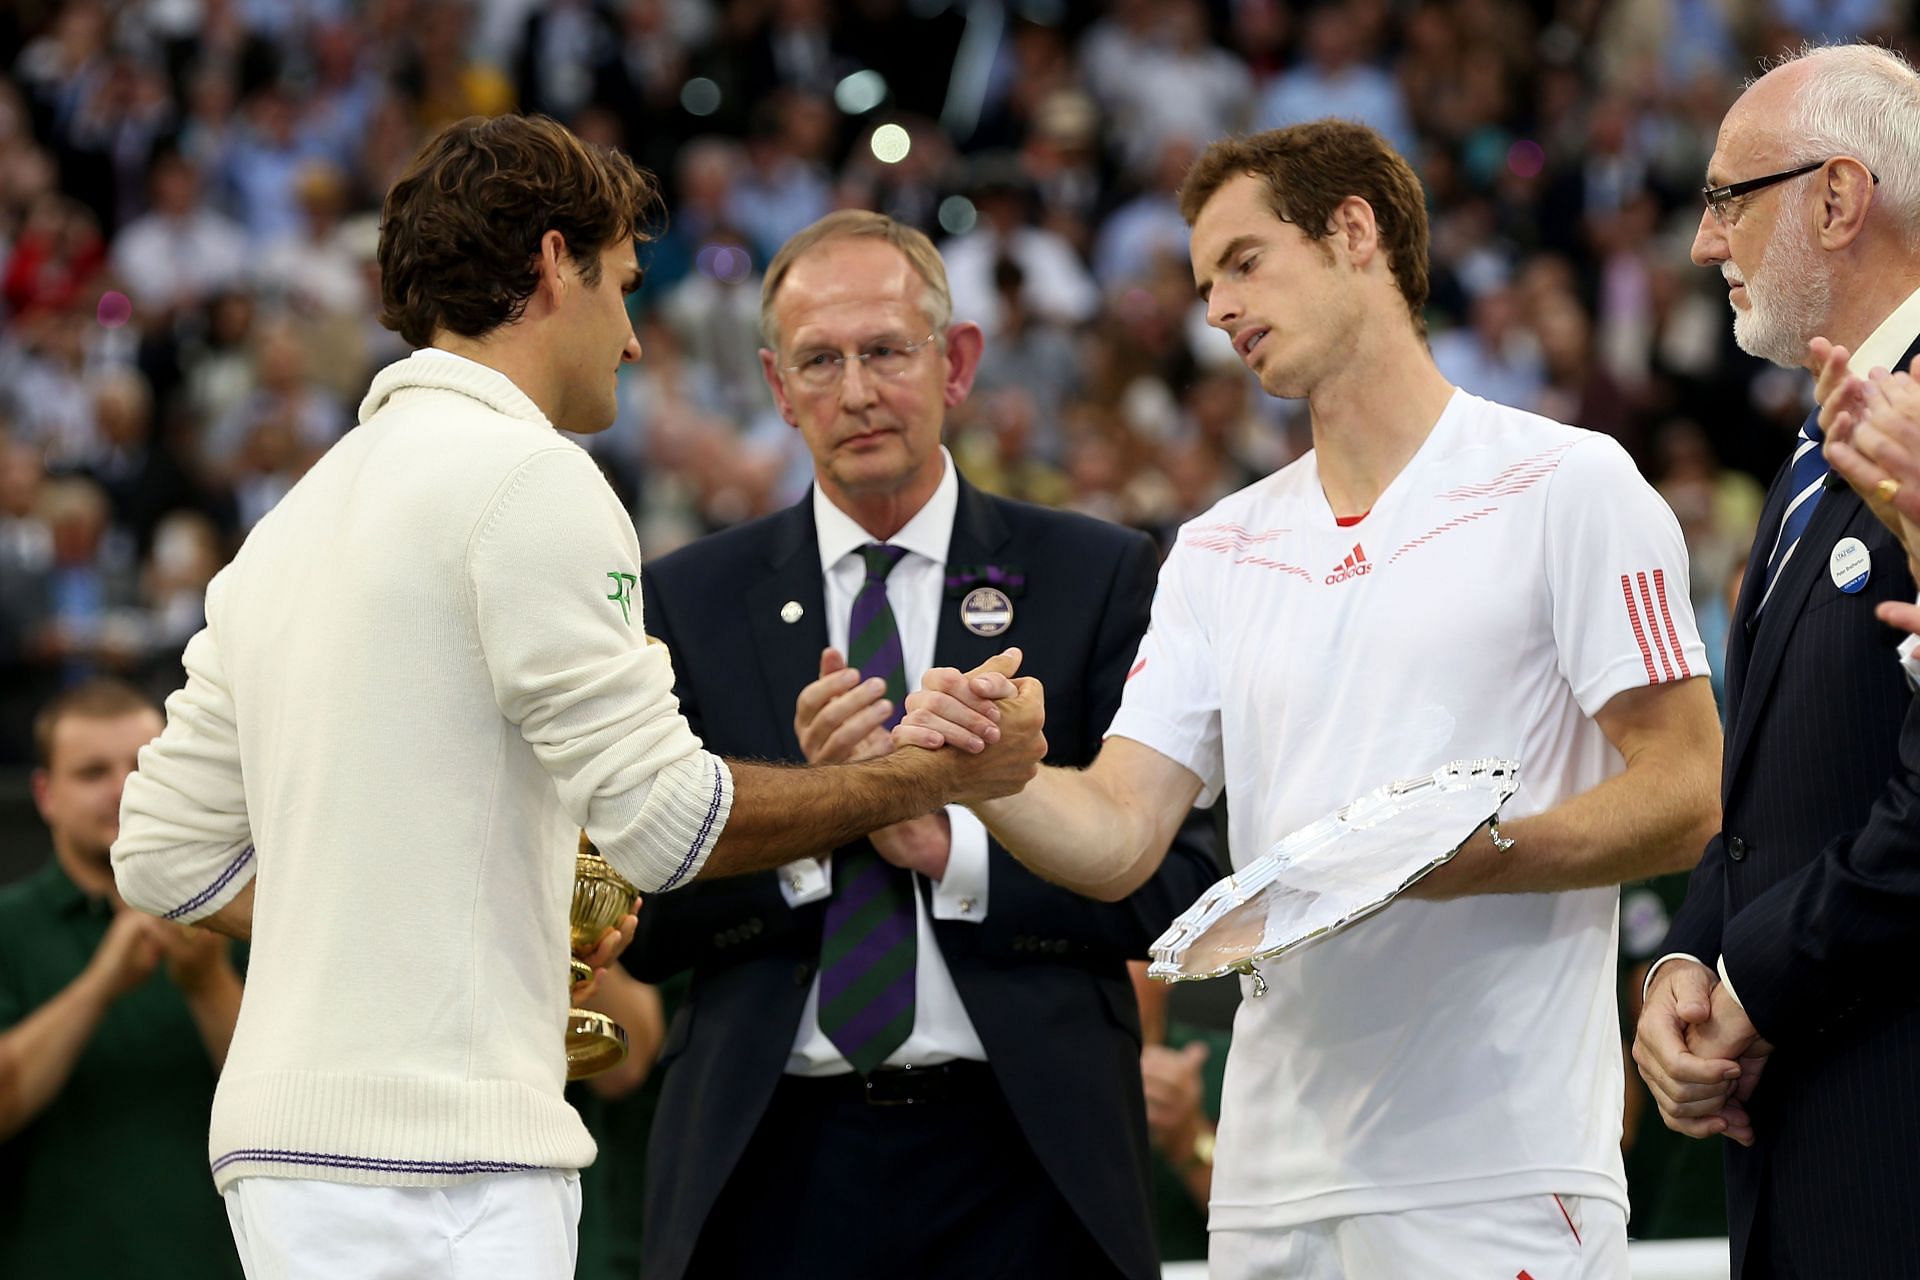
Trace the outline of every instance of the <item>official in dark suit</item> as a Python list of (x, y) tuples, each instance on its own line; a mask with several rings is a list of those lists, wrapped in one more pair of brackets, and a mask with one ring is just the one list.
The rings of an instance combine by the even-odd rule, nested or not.
[[(1730, 633), (1722, 828), (1699, 863), (1650, 980), (1634, 1053), (1670, 1126), (1699, 1137), (1724, 1132), (1734, 1277), (1920, 1276), (1920, 1218), (1911, 1203), (1920, 1181), (1920, 1011), (1911, 977), (1914, 940), (1920, 936), (1920, 717), (1896, 654), (1899, 635), (1874, 616), (1880, 603), (1914, 600), (1914, 582), (1902, 544), (1823, 459), (1820, 421), (1811, 418), (1768, 495)], [(1920, 264), (1906, 245), (1916, 199), (1883, 179), (1920, 161), (1890, 139), (1920, 133), (1920, 81), (1905, 63), (1877, 48), (1850, 46), (1809, 52), (1762, 77), (1730, 110), (1720, 131), (1693, 257), (1730, 280), (1737, 338), (1745, 350), (1783, 365), (1811, 365), (1811, 339), (1824, 334), (1851, 351), (1854, 372), (1906, 365), (1920, 349)], [(1890, 109), (1904, 117), (1896, 130), (1877, 127)], [(1809, 117), (1828, 135), (1809, 137)]]
[[(649, 901), (627, 963), (651, 981), (691, 968), (692, 992), (667, 1034), (662, 1102), (649, 1150), (645, 1267), (647, 1277), (1155, 1277), (1137, 1012), (1125, 965), (1216, 877), (1205, 815), (1193, 816), (1160, 874), (1127, 901), (1100, 905), (1038, 880), (990, 842), (976, 818), (957, 808), (881, 830), (820, 860)], [(939, 442), (945, 410), (965, 398), (983, 345), (978, 327), (951, 321), (944, 269), (924, 235), (875, 213), (843, 212), (825, 218), (784, 246), (765, 276), (763, 369), (784, 416), (802, 432), (815, 459), (816, 487), (795, 507), (649, 563), (642, 579), (649, 630), (672, 650), (682, 710), (712, 749), (762, 758), (830, 762), (889, 752), (888, 729), (928, 665), (975, 666), (1013, 645), (1047, 689), (1049, 759), (1076, 766), (1095, 756), (1147, 621), (1157, 562), (1146, 536), (1079, 516), (996, 499), (966, 485)]]

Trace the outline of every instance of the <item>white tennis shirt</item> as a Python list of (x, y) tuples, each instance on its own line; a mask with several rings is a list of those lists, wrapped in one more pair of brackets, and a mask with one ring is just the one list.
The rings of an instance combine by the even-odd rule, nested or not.
[[(1618, 773), (1623, 762), (1590, 717), (1618, 692), (1707, 672), (1689, 603), (1686, 547), (1674, 516), (1612, 439), (1456, 392), (1427, 441), (1358, 525), (1336, 525), (1311, 453), (1184, 526), (1161, 574), (1151, 621), (1111, 733), (1145, 743), (1203, 779), (1203, 804), (1228, 791), (1234, 864), (1245, 865), (1292, 831), (1382, 783), (1428, 772), (1453, 759), (1496, 756), (1520, 760), (1520, 787), (1503, 812), (1512, 819), (1546, 809)], [(1369, 921), (1262, 970), (1269, 993), (1242, 1001), (1227, 1070), (1210, 1225), (1255, 1230), (1333, 1217), (1560, 1192), (1627, 1203), (1620, 1153), (1622, 1062), (1614, 988), (1618, 891), (1606, 889), (1395, 904)]]

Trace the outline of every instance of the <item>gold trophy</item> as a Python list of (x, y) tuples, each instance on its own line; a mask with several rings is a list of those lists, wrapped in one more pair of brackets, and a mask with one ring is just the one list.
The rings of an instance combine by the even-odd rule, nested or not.
[[(637, 892), (598, 853), (583, 831), (580, 835), (570, 917), (570, 943), (575, 952), (592, 948), (606, 931), (632, 911)], [(571, 1007), (568, 1016), (566, 1042), (569, 1081), (587, 1078), (617, 1066), (627, 1056), (629, 1043), (627, 1031), (606, 1014)], [(592, 977), (592, 970), (578, 959), (570, 959), (571, 984), (577, 986)]]

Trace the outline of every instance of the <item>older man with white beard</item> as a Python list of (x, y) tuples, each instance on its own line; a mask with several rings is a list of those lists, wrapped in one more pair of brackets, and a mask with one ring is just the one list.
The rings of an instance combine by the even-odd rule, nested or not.
[[(1709, 844), (1649, 980), (1634, 1053), (1670, 1127), (1694, 1136), (1725, 1134), (1733, 1277), (1910, 1274), (1920, 1253), (1920, 1220), (1908, 1203), (1920, 1177), (1920, 1011), (1905, 975), (1920, 922), (1920, 717), (1895, 655), (1897, 635), (1875, 618), (1876, 605), (1914, 601), (1914, 583), (1901, 542), (1827, 466), (1818, 419), (1810, 416), (1765, 505), (1729, 643), (1722, 830)], [(1782, 365), (1814, 368), (1816, 335), (1850, 351), (1854, 373), (1908, 366), (1920, 341), (1920, 78), (1897, 54), (1853, 45), (1801, 51), (1756, 80), (1725, 117), (1710, 164), (1693, 260), (1727, 279), (1737, 341), (1748, 352)]]

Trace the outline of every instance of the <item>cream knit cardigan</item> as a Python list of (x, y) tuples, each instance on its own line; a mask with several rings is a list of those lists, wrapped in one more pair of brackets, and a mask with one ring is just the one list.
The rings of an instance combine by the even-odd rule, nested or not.
[(209, 1157), (219, 1187), (245, 1175), (393, 1185), (427, 1185), (524, 1168), (577, 1168), (592, 1161), (594, 1145), (563, 1094), (570, 888), (576, 828), (584, 827), (611, 862), (645, 891), (668, 890), (695, 877), (730, 814), (732, 775), (695, 737), (676, 707), (666, 651), (644, 643), (634, 527), (594, 465), (507, 377), (476, 363), (435, 353), (398, 362), (377, 375), (352, 430), (266, 515), (207, 593), (207, 625), (186, 648), (187, 685), (168, 700), (166, 732), (143, 750), (125, 791), (113, 863), (121, 894), (138, 908), (186, 922), (211, 914), (254, 879), (253, 940), (244, 1001), (213, 1107)]

